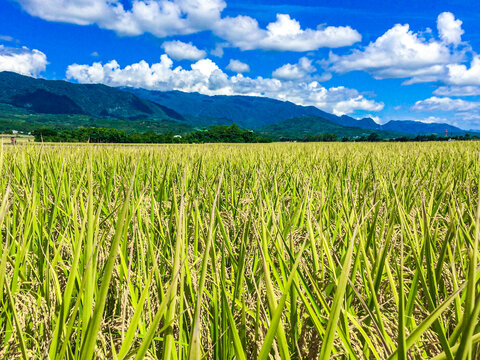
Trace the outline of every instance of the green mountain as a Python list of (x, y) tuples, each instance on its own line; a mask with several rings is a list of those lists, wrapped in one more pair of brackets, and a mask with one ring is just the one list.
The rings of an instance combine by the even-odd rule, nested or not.
[(395, 120), (389, 122), (382, 126), (382, 129), (393, 131), (399, 131), (410, 134), (414, 135), (429, 134), (435, 134), (443, 136), (446, 129), (448, 134), (449, 135), (465, 135), (468, 131), (459, 128), (448, 124), (442, 123), (424, 123), (416, 121), (406, 120)]
[(388, 138), (407, 135), (430, 134), (443, 135), (446, 129), (450, 135), (463, 135), (466, 131), (447, 124), (429, 124), (413, 121), (392, 121), (383, 125), (378, 124), (370, 118), (358, 120), (348, 116), (338, 116), (330, 114), (312, 106), (301, 106), (288, 102), (263, 97), (243, 96), (212, 96), (174, 91), (161, 92), (142, 89), (124, 88), (120, 89), (98, 84), (79, 84), (61, 81), (37, 79), (10, 72), (0, 72), (0, 131), (16, 130), (29, 131), (42, 127), (73, 129), (81, 127), (97, 127), (114, 128), (131, 132), (140, 132), (153, 131), (158, 133), (173, 132), (177, 134), (185, 134), (214, 125), (230, 125), (235, 123), (244, 129), (252, 129), (263, 134), (277, 139), (282, 137), (300, 139), (306, 136), (329, 133), (342, 137), (354, 137), (367, 136), (374, 131), (384, 138)]
[(156, 91), (133, 88), (121, 88), (121, 89), (132, 93), (140, 97), (168, 107), (178, 112), (191, 121), (206, 120), (214, 121), (218, 124), (227, 124), (235, 123), (244, 128), (253, 129), (258, 129), (264, 126), (276, 123), (296, 117), (307, 116), (315, 116), (324, 118), (335, 122), (338, 117), (323, 111), (313, 106), (302, 106), (286, 101), (281, 101), (265, 97), (243, 96), (226, 96), (222, 95), (212, 96), (203, 95), (198, 93), (188, 93), (177, 91)]
[(290, 139), (302, 139), (309, 135), (326, 134), (333, 134), (337, 135), (337, 138), (347, 137), (352, 138), (356, 137), (367, 136), (373, 133), (377, 133), (380, 138), (392, 138), (400, 136), (404, 134), (398, 132), (370, 129), (365, 129), (354, 127), (343, 126), (326, 119), (318, 117), (308, 116), (310, 117), (298, 117), (286, 120), (278, 123), (265, 126), (259, 129), (258, 132), (263, 135), (275, 139), (287, 138)]
[(100, 84), (77, 84), (64, 81), (37, 79), (10, 72), (0, 72), (0, 131), (13, 130), (30, 131), (43, 126), (64, 128), (93, 127), (110, 127), (130, 131), (147, 131), (184, 133), (192, 131), (192, 126), (177, 112), (164, 106), (138, 97), (133, 94)]
[(338, 116), (323, 111), (313, 106), (300, 106), (287, 101), (282, 101), (263, 97), (243, 96), (209, 96), (196, 93), (186, 93), (178, 91), (156, 91), (132, 88), (123, 88), (121, 89), (130, 92), (142, 98), (147, 99), (175, 110), (186, 118), (190, 122), (195, 122), (202, 118), (204, 124), (209, 120), (217, 119), (216, 124), (229, 124), (234, 122), (245, 128), (254, 129), (260, 129), (266, 126), (279, 123), (293, 118), (310, 117), (322, 118), (344, 127), (354, 127), (371, 130), (392, 132), (400, 132), (404, 135), (413, 136), (421, 134), (435, 134), (443, 137), (446, 128), (451, 135), (461, 135), (467, 133), (467, 131), (450, 125), (441, 123), (429, 124), (417, 121), (394, 120), (382, 125), (377, 123), (372, 118), (366, 118), (358, 120), (346, 115)]
[(132, 119), (147, 118), (185, 120), (182, 115), (166, 107), (138, 97), (130, 93), (100, 84), (76, 84), (64, 81), (37, 79), (10, 72), (0, 72), (0, 103), (8, 104), (14, 107), (24, 109), (31, 113), (42, 114), (71, 114), (86, 115), (107, 118)]

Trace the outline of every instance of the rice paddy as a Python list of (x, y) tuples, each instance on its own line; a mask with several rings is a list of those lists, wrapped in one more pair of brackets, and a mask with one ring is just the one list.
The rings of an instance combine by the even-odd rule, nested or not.
[(40, 145), (2, 146), (0, 158), (0, 359), (458, 359), (480, 359), (479, 295), (479, 221), (480, 142), (453, 142), (449, 143), (307, 144), (117, 146), (71, 145)]

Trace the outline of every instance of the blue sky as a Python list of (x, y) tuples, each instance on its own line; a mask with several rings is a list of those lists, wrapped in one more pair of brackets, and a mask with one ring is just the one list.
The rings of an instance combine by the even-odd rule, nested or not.
[(327, 111), (359, 118), (369, 116), (382, 123), (395, 119), (446, 122), (468, 129), (480, 129), (480, 45), (480, 1), (335, 1), (239, 0), (2, 0), (0, 4), (0, 69), (48, 79), (66, 79), (73, 82), (102, 83), (113, 86), (132, 86), (163, 90), (197, 91), (206, 94), (237, 94), (267, 96), (306, 105), (313, 105)]

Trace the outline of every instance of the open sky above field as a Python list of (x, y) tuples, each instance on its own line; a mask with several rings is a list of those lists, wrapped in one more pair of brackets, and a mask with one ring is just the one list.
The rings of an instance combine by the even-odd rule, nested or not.
[(206, 94), (229, 94), (262, 95), (305, 105), (314, 105), (326, 111), (358, 117), (370, 116), (380, 123), (402, 119), (449, 123), (467, 129), (480, 129), (480, 45), (480, 2), (473, 0), (380, 1), (274, 0), (52, 0), (1, 0), (0, 5), (0, 69), (50, 79), (63, 79), (85, 83), (103, 83), (114, 86), (131, 86), (163, 90), (195, 91)]

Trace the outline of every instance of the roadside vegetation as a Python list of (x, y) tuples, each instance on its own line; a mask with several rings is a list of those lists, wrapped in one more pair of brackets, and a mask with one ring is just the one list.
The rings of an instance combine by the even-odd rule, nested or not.
[(2, 146), (0, 155), (0, 359), (333, 359), (478, 359), (480, 335), (479, 250), (480, 222), (479, 194), (480, 146), (478, 142), (444, 143), (380, 143), (156, 145), (70, 145)]

